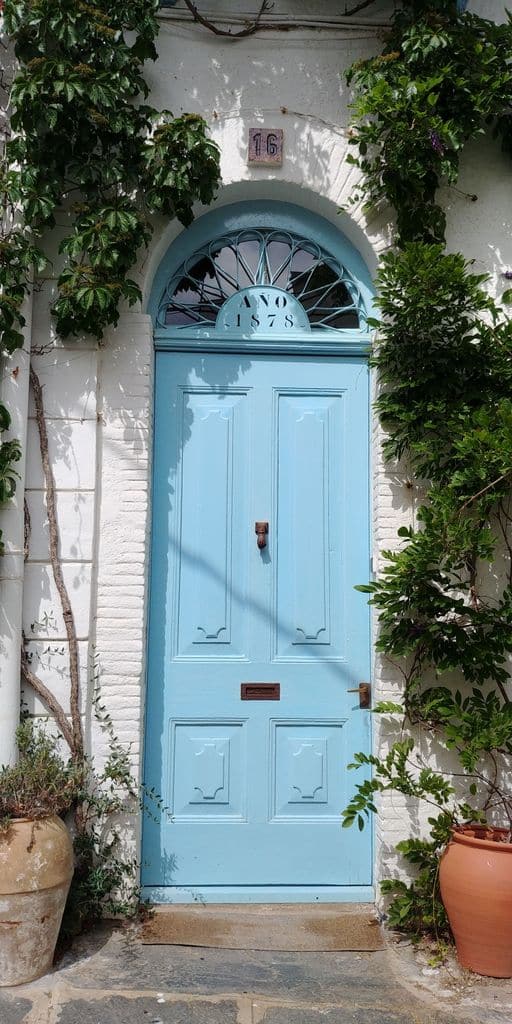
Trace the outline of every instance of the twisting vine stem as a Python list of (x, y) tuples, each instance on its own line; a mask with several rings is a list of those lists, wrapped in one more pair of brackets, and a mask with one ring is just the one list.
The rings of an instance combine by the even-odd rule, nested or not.
[[(83, 758), (84, 748), (83, 732), (80, 711), (80, 684), (79, 653), (76, 629), (73, 611), (61, 566), (59, 548), (59, 536), (56, 507), (56, 498), (54, 478), (49, 455), (47, 431), (44, 410), (41, 384), (35, 370), (31, 366), (30, 379), (34, 400), (43, 471), (46, 489), (46, 503), (49, 527), (49, 539), (50, 561), (55, 583), (59, 596), (69, 649), (70, 709), (72, 728), (72, 734), (70, 746), (73, 758), (79, 761)], [(69, 730), (63, 733), (69, 744)], [(27, 679), (26, 667), (23, 673)], [(42, 684), (38, 686), (40, 693)]]
[(343, 13), (346, 17), (350, 17), (371, 6), (375, 3), (375, 0), (361, 0), (361, 2), (349, 8), (346, 6)]
[(185, 5), (191, 13), (194, 21), (205, 27), (211, 32), (217, 36), (226, 37), (234, 40), (238, 39), (245, 38), (257, 32), (263, 15), (273, 6), (270, 0), (262, 0), (260, 8), (253, 22), (250, 22), (247, 27), (236, 32), (221, 29), (209, 19), (202, 15), (195, 4), (190, 0), (184, 0)]
[(73, 730), (69, 726), (64, 709), (53, 693), (49, 689), (33, 671), (29, 663), (24, 643), (21, 649), (21, 668), (22, 676), (40, 698), (53, 716), (63, 737), (74, 757), (75, 739)]

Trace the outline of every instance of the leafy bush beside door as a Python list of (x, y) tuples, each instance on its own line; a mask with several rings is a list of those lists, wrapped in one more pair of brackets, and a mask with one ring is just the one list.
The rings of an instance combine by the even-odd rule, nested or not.
[[(362, 587), (379, 613), (378, 650), (400, 668), (403, 676), (403, 702), (378, 704), (375, 711), (398, 716), (400, 735), (385, 758), (356, 755), (353, 765), (372, 764), (374, 780), (360, 784), (344, 813), (344, 824), (363, 827), (379, 793), (390, 790), (432, 805), (429, 839), (404, 839), (397, 848), (417, 871), (414, 883), (387, 879), (382, 890), (393, 895), (388, 918), (392, 925), (412, 930), (447, 928), (438, 890), (438, 860), (454, 822), (487, 819), (511, 826), (512, 801), (507, 777), (512, 751), (512, 722), (508, 667), (512, 641), (512, 427), (511, 374), (512, 329), (506, 310), (509, 294), (502, 295), (503, 307), (491, 299), (467, 257), (445, 252), (445, 215), (436, 195), (440, 184), (456, 185), (461, 151), (468, 140), (491, 131), (511, 153), (512, 25), (510, 17), (500, 26), (436, 0), (411, 0), (395, 14), (392, 30), (381, 56), (352, 66), (347, 77), (356, 89), (352, 143), (358, 154), (350, 159), (361, 168), (367, 207), (389, 202), (396, 212), (396, 246), (383, 258), (378, 277), (381, 319), (372, 324), (379, 331), (373, 361), (381, 381), (377, 408), (387, 434), (383, 451), (392, 464), (403, 458), (419, 482), (429, 481), (416, 528), (400, 529), (401, 548), (384, 553), (385, 565), (378, 580)], [(427, 737), (459, 762), (453, 774), (438, 772), (423, 754), (417, 735)], [(467, 195), (468, 208), (478, 197)]]

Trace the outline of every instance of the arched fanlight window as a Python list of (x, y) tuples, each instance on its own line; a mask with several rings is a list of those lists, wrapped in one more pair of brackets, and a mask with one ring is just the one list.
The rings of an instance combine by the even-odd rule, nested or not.
[(287, 231), (261, 229), (244, 231), (212, 240), (185, 260), (177, 274), (173, 276), (160, 300), (158, 312), (158, 326), (176, 329), (214, 326), (220, 309), (232, 294), (255, 285), (271, 285), (291, 293), (306, 310), (311, 329), (337, 331), (364, 328), (364, 305), (357, 283), (349, 272), (331, 255), (316, 243)]

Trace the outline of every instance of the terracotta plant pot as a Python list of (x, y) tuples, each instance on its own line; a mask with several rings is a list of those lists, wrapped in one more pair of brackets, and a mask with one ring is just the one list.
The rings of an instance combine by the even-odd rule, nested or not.
[(45, 974), (51, 966), (65, 904), (73, 872), (73, 850), (70, 835), (63, 822), (57, 816), (35, 821), (23, 819), (13, 821), (6, 834), (0, 832), (0, 986), (23, 984)]
[(440, 880), (441, 894), (456, 944), (458, 957), (462, 966), (483, 975), (495, 977), (512, 977), (512, 847), (509, 829), (471, 825), (455, 829), (440, 862)]

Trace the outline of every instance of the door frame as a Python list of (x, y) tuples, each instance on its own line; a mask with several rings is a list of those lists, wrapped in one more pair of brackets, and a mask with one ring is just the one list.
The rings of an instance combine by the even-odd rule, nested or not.
[[(340, 358), (350, 355), (369, 356), (371, 335), (365, 323), (364, 329), (324, 332), (294, 333), (293, 339), (276, 338), (270, 335), (242, 339), (227, 335), (221, 336), (213, 330), (175, 329), (159, 327), (157, 323), (158, 308), (166, 285), (186, 259), (206, 242), (229, 235), (233, 231), (258, 229), (269, 224), (276, 230), (305, 234), (330, 252), (356, 277), (368, 316), (372, 316), (374, 295), (371, 278), (362, 258), (336, 227), (323, 218), (297, 206), (274, 201), (247, 201), (218, 209), (199, 218), (171, 244), (155, 276), (148, 308), (154, 323), (154, 351), (210, 352), (248, 354), (329, 356)], [(208, 887), (208, 902), (239, 903), (365, 902), (375, 900), (374, 886), (371, 881), (367, 886), (317, 886), (312, 900), (311, 890), (301, 886), (290, 886), (287, 893), (283, 887), (231, 886)], [(193, 903), (204, 898), (204, 893), (189, 887), (151, 885), (142, 887), (143, 897), (156, 904), (177, 903)], [(368, 539), (371, 554), (371, 379), (368, 406), (368, 432), (369, 439), (368, 492), (370, 535)], [(374, 834), (370, 828), (370, 851), (372, 878), (374, 871)], [(372, 653), (371, 618), (369, 618), (368, 649), (371, 672)], [(147, 729), (145, 713), (142, 747), (146, 748)], [(147, 592), (151, 591), (151, 564)], [(370, 748), (372, 744), (372, 731), (370, 722)], [(143, 764), (147, 756), (144, 748)]]

